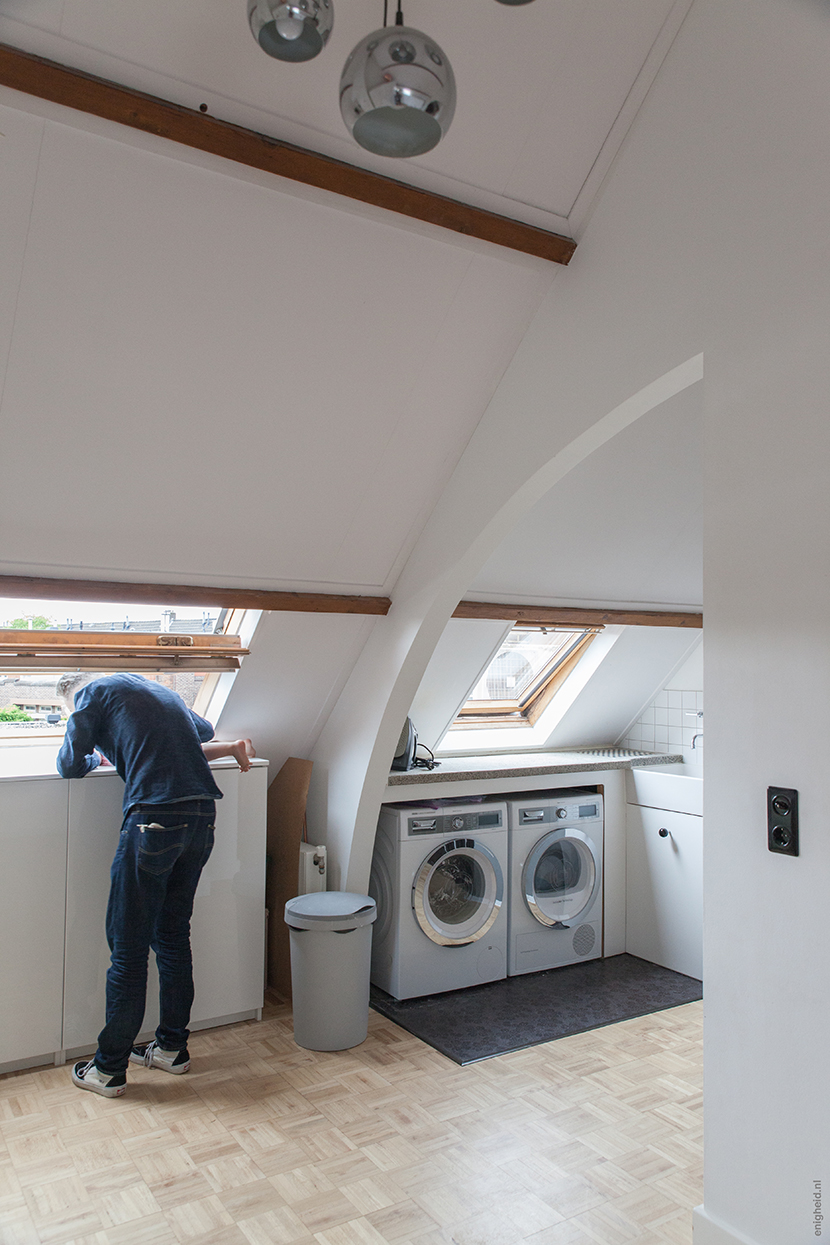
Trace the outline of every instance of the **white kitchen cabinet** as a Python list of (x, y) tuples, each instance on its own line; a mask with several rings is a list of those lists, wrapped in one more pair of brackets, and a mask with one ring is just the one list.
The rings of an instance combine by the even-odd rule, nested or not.
[[(191, 931), (194, 960), (195, 997), (191, 1023), (194, 1028), (255, 1015), (262, 1006), (264, 974), (264, 907), (267, 765), (255, 763), (246, 775), (233, 766), (214, 765), (213, 772), (224, 798), (218, 802), (214, 849), (201, 877), (196, 896)], [(110, 868), (122, 822), (121, 803), (124, 785), (112, 772), (70, 781), (65, 990), (63, 1047), (70, 1055), (94, 1048), (105, 1014), (105, 981), (109, 958), (105, 927)], [(151, 952), (143, 1036), (151, 1037), (158, 1020), (158, 980)]]
[(50, 1058), (61, 1046), (61, 1026), (67, 825), (66, 789), (62, 781), (50, 779), (0, 781), (0, 994), (2, 1013), (0, 1028), (0, 1064), (36, 1062), (41, 1055)]
[(192, 924), (195, 995), (191, 1026), (196, 1027), (230, 1017), (250, 1016), (262, 1009), (265, 966), (265, 869), (267, 766), (254, 766), (244, 775), (238, 768), (214, 768), (214, 777), (225, 796), (217, 805), (215, 847), (204, 870), (196, 894)]
[(626, 897), (626, 949), (630, 954), (698, 979), (702, 976), (702, 816), (687, 813), (628, 804), (627, 809)]
[(63, 1048), (69, 1051), (89, 1047), (104, 1024), (103, 982), (109, 962), (109, 952), (105, 935), (105, 921), (111, 863), (117, 846), (122, 818), (123, 783), (115, 775), (94, 772), (85, 778), (68, 781), (69, 827), (67, 862), (67, 897)]

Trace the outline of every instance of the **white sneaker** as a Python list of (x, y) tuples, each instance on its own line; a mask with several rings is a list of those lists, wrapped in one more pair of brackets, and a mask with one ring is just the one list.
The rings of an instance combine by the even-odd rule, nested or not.
[(124, 1095), (126, 1088), (126, 1074), (109, 1074), (101, 1072), (93, 1061), (80, 1061), (74, 1065), (71, 1072), (72, 1080), (78, 1087), (95, 1092), (106, 1097), (114, 1097)]
[(130, 1061), (148, 1067), (154, 1067), (176, 1075), (186, 1073), (191, 1065), (187, 1049), (179, 1051), (163, 1050), (155, 1040), (151, 1042), (134, 1046), (130, 1055)]

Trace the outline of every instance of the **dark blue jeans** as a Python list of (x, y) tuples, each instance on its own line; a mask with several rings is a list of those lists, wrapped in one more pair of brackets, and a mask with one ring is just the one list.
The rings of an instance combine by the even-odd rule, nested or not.
[(160, 977), (160, 1021), (155, 1038), (165, 1050), (184, 1050), (189, 1035), (188, 1024), (194, 995), (190, 938), (190, 922), (197, 883), (214, 843), (215, 803), (210, 800), (198, 799), (165, 805), (136, 805), (126, 815), (111, 870), (111, 885), (105, 929), (112, 957), (106, 984), (106, 1024), (99, 1036), (95, 1063), (103, 1073), (116, 1074), (126, 1071), (132, 1046), (141, 1028), (145, 1009), (149, 948), (155, 952)]

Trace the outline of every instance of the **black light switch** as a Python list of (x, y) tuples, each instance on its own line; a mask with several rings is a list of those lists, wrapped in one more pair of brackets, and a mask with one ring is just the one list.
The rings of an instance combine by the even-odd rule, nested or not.
[(798, 826), (798, 793), (796, 789), (769, 787), (767, 793), (768, 833), (768, 848), (771, 852), (795, 856), (799, 855)]

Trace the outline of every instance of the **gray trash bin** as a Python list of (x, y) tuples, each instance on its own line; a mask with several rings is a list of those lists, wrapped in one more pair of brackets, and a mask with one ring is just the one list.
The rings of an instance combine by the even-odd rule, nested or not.
[(363, 1042), (367, 1036), (372, 924), (376, 918), (376, 902), (368, 896), (345, 892), (328, 891), (300, 895), (285, 904), (285, 921), (290, 931), (290, 945), (294, 1032), (295, 1042), (304, 1048), (323, 1051), (348, 1049)]

